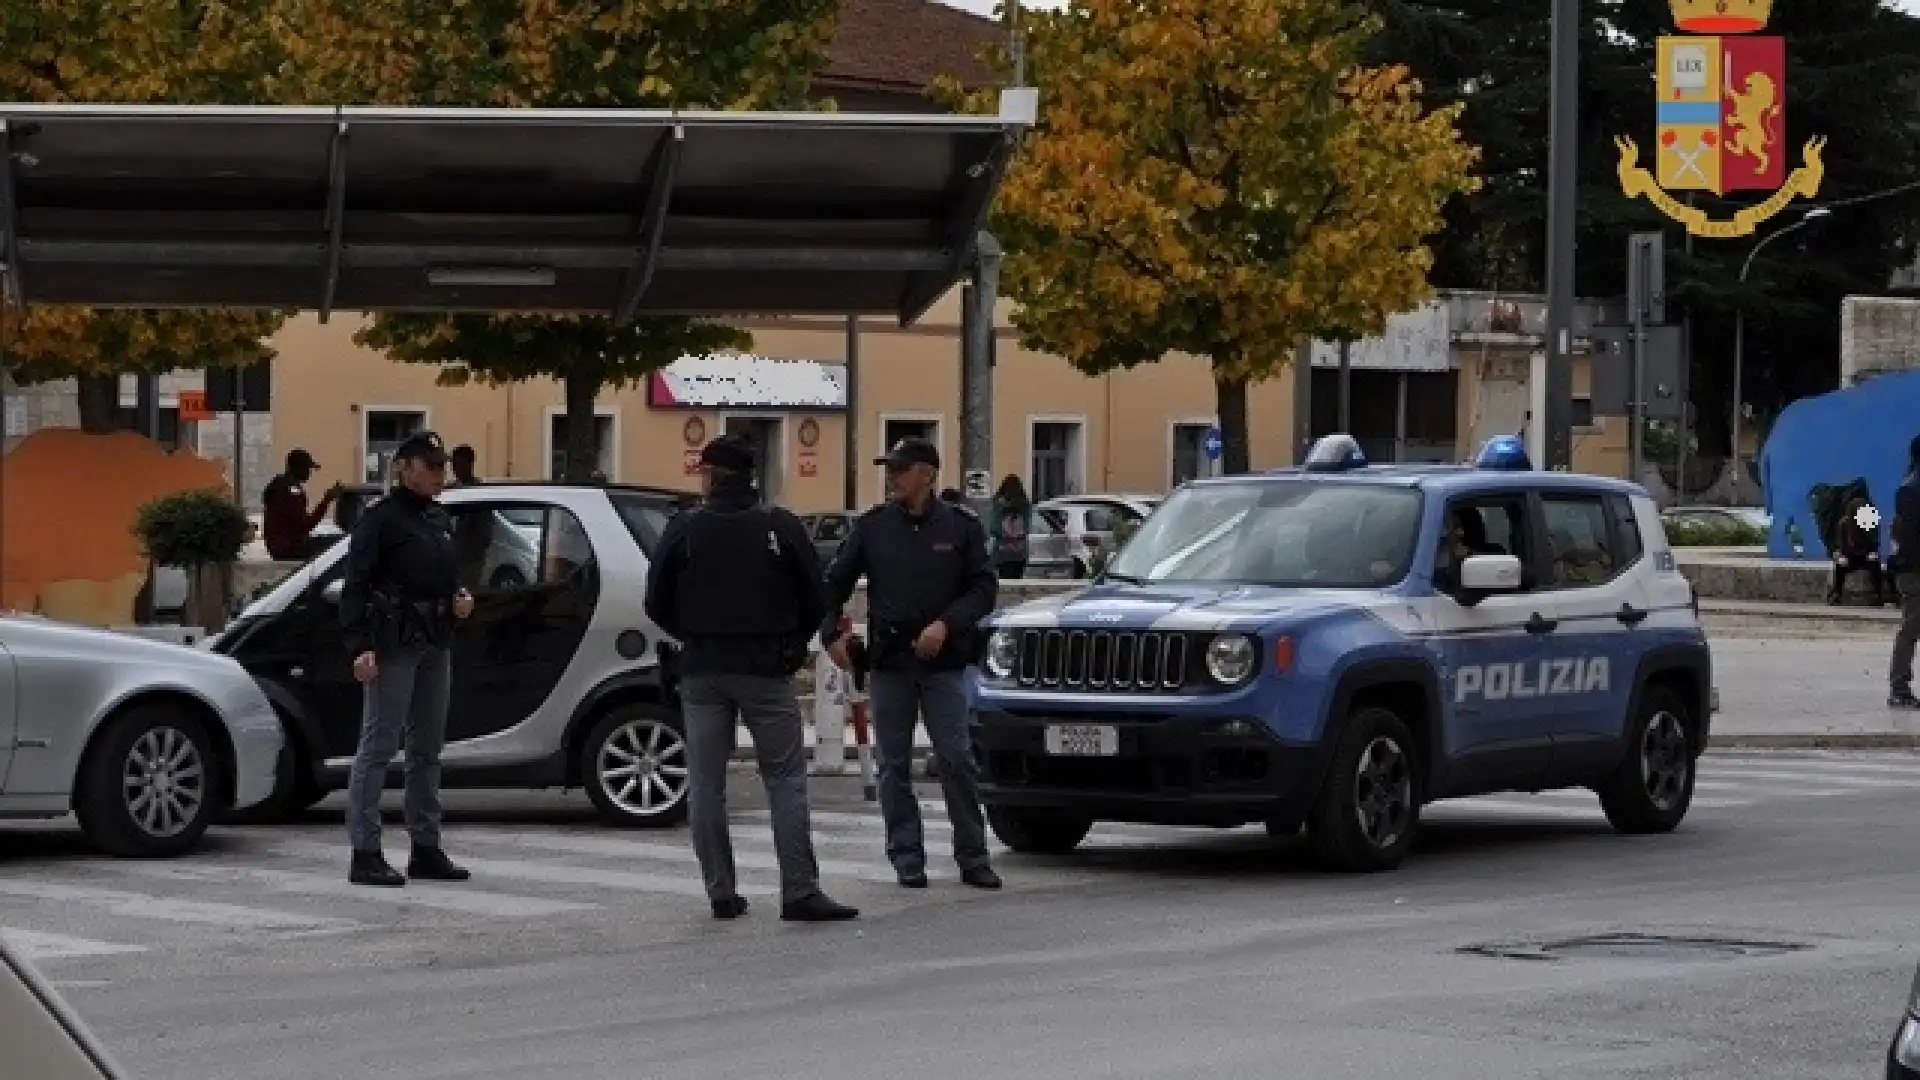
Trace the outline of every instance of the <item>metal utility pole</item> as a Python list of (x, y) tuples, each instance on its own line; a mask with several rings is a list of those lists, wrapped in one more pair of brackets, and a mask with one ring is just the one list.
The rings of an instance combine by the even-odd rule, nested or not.
[(845, 372), (845, 405), (843, 439), (844, 476), (843, 481), (843, 507), (851, 513), (860, 509), (858, 482), (862, 469), (858, 448), (859, 405), (858, 388), (859, 334), (859, 316), (850, 314), (846, 317)]
[(1564, 471), (1571, 469), (1572, 379), (1571, 374), (1575, 295), (1576, 215), (1580, 13), (1579, 0), (1553, 0), (1551, 26), (1550, 158), (1548, 176), (1547, 282), (1548, 298), (1546, 385), (1545, 468)]
[(1337, 430), (1344, 434), (1351, 434), (1351, 342), (1343, 338), (1338, 342), (1338, 409)]
[(961, 461), (963, 473), (963, 497), (985, 519), (992, 501), (993, 364), (995, 321), (1002, 248), (991, 234), (982, 230), (976, 237), (972, 285), (964, 299), (962, 375)]

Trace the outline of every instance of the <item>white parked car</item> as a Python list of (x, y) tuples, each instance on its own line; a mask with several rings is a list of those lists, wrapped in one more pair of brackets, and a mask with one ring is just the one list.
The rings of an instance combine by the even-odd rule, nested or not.
[(256, 681), (232, 658), (181, 645), (27, 616), (0, 617), (0, 818), (57, 818), (73, 812), (90, 841), (114, 856), (165, 857), (190, 852), (219, 813), (255, 806), (272, 794), (284, 740), (278, 717)]
[(1117, 526), (1123, 521), (1137, 524), (1149, 516), (1165, 497), (1159, 495), (1137, 494), (1098, 494), (1061, 497), (1039, 503), (1037, 507), (1051, 518), (1057, 515), (1059, 529), (1066, 534), (1073, 564), (1072, 577), (1084, 578), (1091, 575), (1092, 555), (1103, 544), (1111, 543)]

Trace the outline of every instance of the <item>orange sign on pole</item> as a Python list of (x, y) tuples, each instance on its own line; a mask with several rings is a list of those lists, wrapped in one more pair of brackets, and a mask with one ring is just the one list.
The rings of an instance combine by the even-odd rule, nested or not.
[(183, 421), (208, 421), (214, 419), (215, 414), (207, 408), (206, 397), (204, 391), (181, 391), (178, 395), (178, 420)]

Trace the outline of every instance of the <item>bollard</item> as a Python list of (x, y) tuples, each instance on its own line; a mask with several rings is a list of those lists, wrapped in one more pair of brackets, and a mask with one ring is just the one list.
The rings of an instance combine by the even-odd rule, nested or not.
[(848, 676), (835, 665), (823, 649), (816, 655), (814, 681), (813, 722), (815, 735), (814, 760), (810, 772), (814, 775), (841, 775), (845, 773), (846, 759), (845, 732)]
[(849, 698), (849, 707), (855, 732), (857, 757), (863, 786), (863, 797), (870, 802), (877, 802), (877, 787), (868, 721), (867, 700), (864, 693), (857, 690)]

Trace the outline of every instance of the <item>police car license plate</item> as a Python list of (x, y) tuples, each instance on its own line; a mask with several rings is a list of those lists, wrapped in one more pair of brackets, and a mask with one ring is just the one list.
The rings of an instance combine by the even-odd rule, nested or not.
[(1044, 731), (1046, 753), (1056, 756), (1116, 756), (1119, 752), (1118, 729), (1112, 726), (1094, 725), (1050, 725)]

